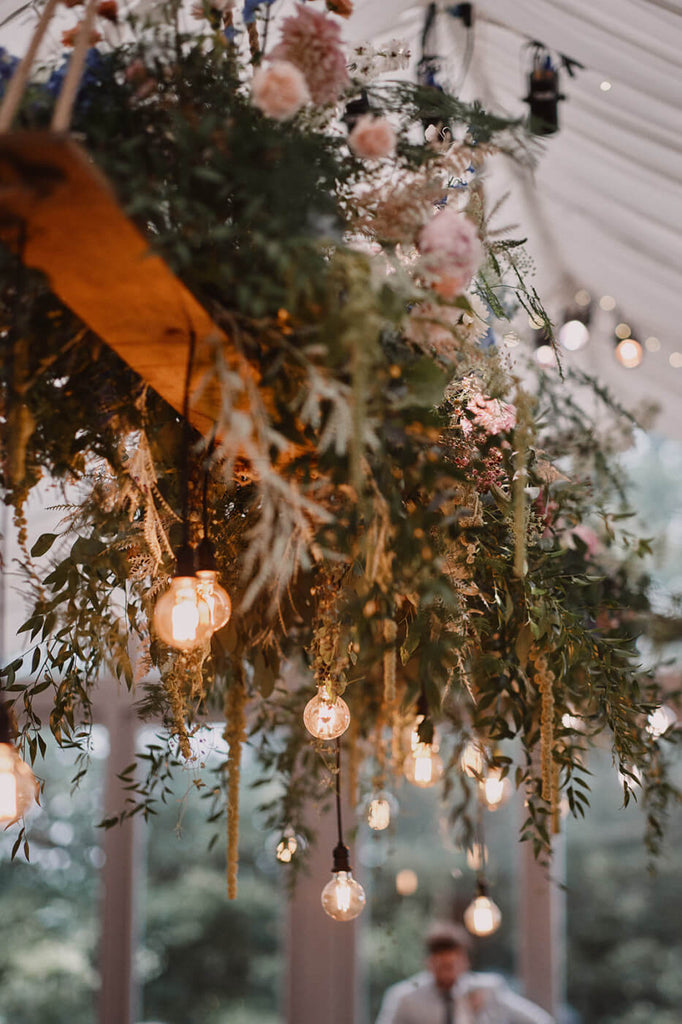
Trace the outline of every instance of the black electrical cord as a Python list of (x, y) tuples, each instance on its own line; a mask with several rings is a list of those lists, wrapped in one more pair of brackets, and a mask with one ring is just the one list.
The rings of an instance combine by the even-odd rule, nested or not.
[(341, 747), (340, 738), (336, 739), (336, 774), (335, 785), (336, 807), (338, 834), (338, 844), (343, 846), (342, 821), (341, 796)]
[(190, 387), (196, 344), (196, 336), (194, 330), (190, 327), (189, 336), (189, 343), (183, 395), (183, 425), (181, 459), (181, 496), (182, 518), (182, 548), (189, 547), (189, 452), (191, 440), (191, 428), (189, 420), (190, 406)]

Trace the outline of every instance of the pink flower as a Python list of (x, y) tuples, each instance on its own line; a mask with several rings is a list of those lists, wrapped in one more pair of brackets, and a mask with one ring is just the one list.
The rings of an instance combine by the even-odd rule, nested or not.
[[(516, 410), (514, 405), (503, 402), (501, 400), (488, 398), (480, 394), (474, 394), (467, 403), (467, 410), (473, 414), (473, 424), (481, 427), (490, 435), (505, 433), (513, 429), (516, 424)], [(472, 428), (472, 423), (468, 418), (463, 418), (461, 424), (463, 430), (466, 435)]]
[(418, 239), (419, 248), (426, 258), (424, 262), (427, 271), (435, 280), (434, 288), (443, 298), (452, 299), (467, 287), (481, 263), (484, 255), (483, 247), (474, 224), (466, 215), (447, 208), (438, 213), (422, 230)]
[(266, 116), (278, 120), (286, 120), (294, 116), (310, 98), (304, 75), (294, 64), (283, 60), (277, 60), (258, 69), (253, 77), (252, 101)]
[(359, 117), (348, 139), (351, 150), (358, 156), (365, 159), (376, 159), (390, 156), (395, 151), (396, 139), (395, 132), (391, 124), (385, 118), (369, 115)]
[(305, 78), (309, 92), (314, 102), (322, 105), (335, 102), (349, 82), (345, 56), (341, 48), (341, 32), (339, 24), (324, 13), (315, 10), (311, 7), (299, 5), (296, 14), (285, 19), (282, 28), (281, 41), (271, 54), (271, 58), (289, 61), (301, 70)]
[(562, 538), (562, 542), (563, 546), (574, 550), (577, 546), (574, 538), (577, 538), (585, 544), (586, 548), (586, 554), (589, 556), (594, 556), (602, 550), (602, 545), (600, 539), (592, 528), (583, 523), (579, 523), (565, 532)]

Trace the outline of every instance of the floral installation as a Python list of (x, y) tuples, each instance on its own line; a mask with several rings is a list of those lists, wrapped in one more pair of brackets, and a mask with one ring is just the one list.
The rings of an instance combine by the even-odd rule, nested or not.
[[(153, 607), (172, 579), (183, 523), (183, 428), (175, 411), (59, 300), (46, 277), (19, 267), (21, 252), (0, 247), (0, 306), (4, 323), (2, 492), (20, 530), (30, 614), (21, 631), (27, 650), (1, 670), (4, 696), (22, 707), (21, 739), (33, 759), (42, 747), (37, 695), (52, 695), (51, 729), (58, 742), (86, 747), (96, 680), (104, 673), (141, 693), (140, 714), (163, 720), (169, 741), (148, 755), (146, 777), (131, 781), (120, 817), (152, 814), (168, 773), (181, 765), (202, 726), (225, 713), (229, 756), (207, 798), (221, 801), (227, 817), (229, 891), (236, 892), (240, 752), (248, 734), (264, 779), (276, 781), (280, 795), (264, 808), (268, 828), (309, 838), (305, 808), (330, 798), (334, 773), (329, 745), (308, 736), (300, 716), (318, 687), (350, 707), (352, 726), (341, 740), (360, 790), (377, 774), (396, 786), (417, 716), (422, 736), (440, 729), (446, 799), (458, 841), (472, 843), (477, 816), (475, 784), (460, 768), (461, 750), (473, 738), (494, 770), (513, 778), (528, 803), (522, 836), (547, 853), (560, 799), (579, 817), (589, 800), (584, 759), (589, 744), (604, 736), (624, 777), (624, 800), (638, 794), (646, 808), (649, 847), (657, 850), (667, 806), (679, 797), (667, 771), (669, 739), (651, 735), (646, 718), (664, 699), (655, 677), (640, 668), (636, 642), (649, 614), (646, 585), (631, 565), (647, 544), (625, 530), (618, 479), (605, 452), (607, 437), (573, 401), (565, 379), (512, 368), (497, 340), (518, 311), (551, 328), (518, 239), (496, 236), (478, 179), (498, 152), (529, 162), (535, 155), (522, 124), (435, 89), (382, 77), (408, 62), (403, 43), (345, 53), (341, 31), (351, 3), (304, 4), (278, 22), (276, 3), (204, 3), (197, 33), (179, 31), (170, 5), (167, 25), (129, 21), (130, 35), (90, 49), (74, 110), (73, 129), (114, 188), (122, 209), (208, 313), (222, 335), (198, 340), (205, 370), (195, 398), (213, 396), (214, 428), (192, 437), (186, 530), (195, 549), (210, 532), (220, 582), (232, 598), (232, 618), (188, 653), (165, 645), (153, 624)], [(67, 508), (59, 533), (28, 538), (25, 499), (44, 476), (63, 484)], [(62, 61), (29, 87), (20, 116), (22, 127), (45, 130), (66, 69)], [(600, 548), (588, 541), (583, 527), (604, 522)], [(4, 52), (0, 57), (0, 89), (16, 64)], [(617, 420), (621, 415), (601, 387), (596, 394)], [(562, 723), (577, 711), (589, 730)], [(435, 137), (423, 129), (437, 123), (449, 128)]]

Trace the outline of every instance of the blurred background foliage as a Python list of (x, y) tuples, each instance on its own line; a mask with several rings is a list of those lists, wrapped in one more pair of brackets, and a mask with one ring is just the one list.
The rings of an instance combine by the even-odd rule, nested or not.
[[(238, 900), (230, 904), (225, 897), (223, 824), (208, 822), (201, 795), (210, 796), (211, 772), (178, 771), (170, 795), (148, 827), (141, 824), (137, 968), (140, 980), (139, 1024), (276, 1024), (283, 1019), (280, 1010), (285, 937), (283, 924), (288, 868), (274, 860), (277, 838), (265, 829), (256, 809), (264, 791), (250, 789), (258, 773), (248, 745), (244, 758)], [(663, 851), (652, 874), (641, 842), (642, 812), (635, 804), (623, 809), (622, 794), (606, 749), (590, 752), (591, 804), (585, 822), (566, 821), (567, 1020), (578, 1024), (678, 1024), (682, 1018), (682, 935), (682, 822), (678, 813), (670, 819)], [(105, 729), (94, 728), (91, 769), (71, 793), (75, 755), (50, 743), (44, 771), (50, 779), (49, 795), (30, 823), (30, 862), (10, 861), (15, 829), (0, 835), (0, 909), (6, 937), (0, 945), (0, 1024), (92, 1024), (96, 1020), (98, 923), (103, 833), (95, 827), (102, 816), (108, 739)], [(403, 785), (396, 794), (401, 808), (389, 833), (373, 833), (361, 824), (357, 836), (357, 873), (368, 891), (369, 913), (361, 920), (360, 969), (367, 996), (368, 1023), (374, 1020), (385, 987), (422, 968), (422, 935), (432, 916), (460, 916), (473, 893), (475, 876), (449, 837), (451, 831), (437, 794)], [(631, 480), (631, 495), (654, 543), (647, 567), (652, 576), (657, 610), (669, 623), (677, 614), (676, 592), (682, 592), (682, 445), (639, 433), (624, 460)], [(520, 849), (515, 837), (522, 810), (517, 796), (499, 810), (483, 816), (493, 894), (503, 913), (503, 926), (494, 937), (479, 941), (474, 953), (475, 969), (500, 971), (513, 981), (518, 940), (517, 885)], [(410, 895), (398, 895), (395, 876), (404, 869), (415, 873), (418, 888)], [(213, 748), (201, 751), (207, 767), (218, 765), (225, 754), (218, 733)], [(647, 640), (641, 653), (653, 661), (656, 648)], [(140, 743), (154, 742), (153, 729), (141, 732)]]

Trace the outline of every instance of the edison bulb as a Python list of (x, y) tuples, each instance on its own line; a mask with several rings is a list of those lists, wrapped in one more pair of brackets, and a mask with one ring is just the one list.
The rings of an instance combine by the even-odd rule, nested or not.
[(471, 848), (466, 850), (466, 858), (467, 866), (473, 871), (480, 872), (484, 870), (488, 857), (487, 847), (483, 843), (477, 842)]
[(487, 895), (479, 894), (469, 905), (464, 912), (463, 919), (467, 929), (471, 934), (481, 937), (485, 937), (491, 935), (499, 928), (502, 918), (500, 909)]
[(324, 887), (321, 894), (321, 901), (324, 911), (335, 920), (342, 921), (352, 920), (360, 914), (364, 908), (366, 900), (364, 889), (353, 877), (351, 871), (340, 871), (333, 872), (332, 878)]
[(495, 811), (504, 804), (509, 797), (511, 790), (511, 785), (509, 779), (505, 777), (503, 778), (499, 769), (492, 769), (479, 785), (479, 790), (482, 801), (488, 810)]
[(654, 710), (648, 715), (647, 722), (647, 730), (652, 737), (657, 738), (664, 735), (677, 721), (677, 716), (674, 710), (667, 705), (661, 705)]
[(376, 794), (369, 803), (367, 811), (367, 818), (369, 827), (376, 831), (383, 831), (390, 825), (394, 801), (389, 798), (389, 794), (381, 792)]
[(199, 569), (196, 574), (197, 578), (197, 591), (203, 603), (200, 607), (200, 614), (202, 625), (207, 625), (212, 633), (220, 629), (230, 620), (232, 607), (229, 595), (217, 581), (217, 571), (208, 569)]
[(340, 697), (330, 697), (325, 688), (321, 687), (316, 696), (309, 701), (305, 707), (303, 716), (305, 727), (316, 739), (329, 740), (337, 738), (345, 732), (350, 722), (350, 711), (345, 701)]
[(37, 800), (38, 792), (38, 784), (30, 768), (23, 760), (14, 746), (8, 743), (0, 743), (0, 825), (7, 826), (15, 822), (26, 813), (33, 802)]
[(298, 842), (295, 835), (285, 835), (282, 840), (278, 843), (276, 850), (276, 858), (283, 863), (290, 863), (298, 848)]
[(155, 605), (153, 619), (155, 629), (160, 638), (170, 646), (180, 650), (187, 651), (199, 646), (210, 637), (212, 630), (209, 625), (210, 613), (198, 591), (198, 579), (194, 576), (176, 576), (171, 581), (170, 587)]
[(463, 772), (471, 777), (482, 777), (486, 766), (486, 758), (484, 748), (479, 744), (472, 740), (466, 743), (462, 751), (460, 758), (460, 766)]
[(562, 347), (568, 351), (577, 351), (586, 345), (589, 340), (589, 330), (586, 324), (579, 320), (575, 319), (571, 319), (563, 324), (558, 333), (558, 337)]
[(427, 788), (438, 782), (442, 777), (444, 769), (443, 762), (437, 751), (437, 744), (417, 743), (411, 752), (406, 756), (403, 768), (405, 776), (408, 781), (421, 788)]
[(616, 347), (616, 358), (623, 367), (628, 369), (637, 367), (641, 364), (643, 357), (643, 352), (641, 344), (635, 339), (631, 337), (627, 337), (619, 341)]

